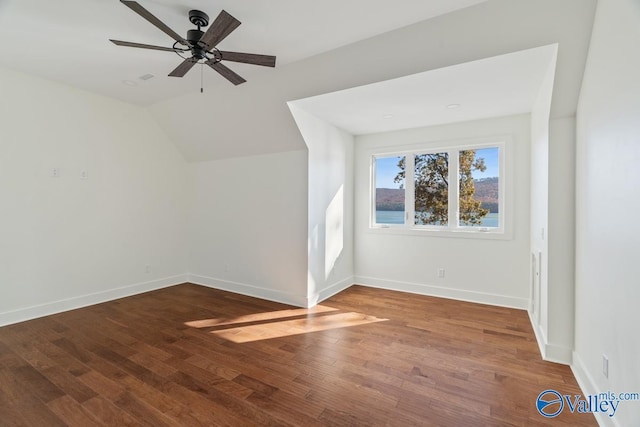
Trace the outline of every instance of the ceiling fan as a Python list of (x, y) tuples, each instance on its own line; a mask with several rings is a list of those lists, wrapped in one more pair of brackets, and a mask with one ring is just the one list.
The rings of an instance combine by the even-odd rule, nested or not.
[(222, 9), (220, 13), (206, 32), (201, 31), (201, 28), (209, 25), (209, 18), (207, 14), (198, 10), (189, 10), (189, 21), (198, 28), (187, 31), (187, 37), (183, 38), (147, 10), (135, 1), (119, 0), (125, 5), (175, 40), (173, 47), (165, 47), (110, 39), (110, 41), (119, 46), (124, 46), (172, 52), (176, 53), (185, 60), (168, 75), (174, 77), (182, 77), (198, 63), (207, 65), (216, 71), (236, 86), (247, 81), (223, 64), (222, 61), (230, 61), (271, 67), (275, 67), (276, 56), (224, 51), (219, 50), (215, 47), (242, 23)]

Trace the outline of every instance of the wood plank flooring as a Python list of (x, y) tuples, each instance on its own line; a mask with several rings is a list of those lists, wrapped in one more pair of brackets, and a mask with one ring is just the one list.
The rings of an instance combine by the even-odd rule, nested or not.
[(566, 412), (549, 421), (536, 412), (535, 399), (542, 390), (553, 388), (565, 394), (581, 394), (569, 367), (541, 361), (527, 314), (522, 311), (354, 286), (326, 301), (313, 310), (305, 310), (190, 284), (186, 284), (0, 328), (0, 426), (441, 426), (597, 426), (593, 416)]

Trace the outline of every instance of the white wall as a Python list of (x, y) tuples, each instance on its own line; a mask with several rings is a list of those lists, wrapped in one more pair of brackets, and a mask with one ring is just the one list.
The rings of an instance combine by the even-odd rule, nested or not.
[(302, 306), (307, 306), (307, 179), (306, 181), (307, 150), (189, 164), (189, 269), (191, 282), (240, 293)]
[[(0, 252), (0, 325), (19, 321), (185, 281), (187, 264), (185, 254), (186, 236), (185, 161), (144, 109), (8, 70), (0, 69)], [(51, 178), (52, 168), (59, 168), (61, 177)], [(88, 179), (81, 179), (81, 171), (87, 171)]]
[(546, 360), (567, 364), (571, 364), (573, 344), (574, 246), (574, 235), (573, 230), (575, 183), (575, 121), (574, 117), (550, 119), (552, 100), (557, 67), (555, 57), (550, 64), (531, 112), (531, 269), (532, 303), (529, 308), (532, 322), (542, 356)]
[(353, 257), (353, 177), (354, 137), (350, 134), (309, 113), (298, 106), (295, 101), (288, 104), (308, 148), (308, 290), (309, 306), (313, 306), (319, 301), (323, 300), (353, 284), (354, 280)]
[[(530, 115), (520, 115), (507, 117), (356, 137), (355, 166), (355, 261), (356, 282), (368, 285), (419, 293), (522, 308), (527, 308), (529, 296), (529, 269)], [(506, 205), (511, 238), (503, 240), (474, 238), (415, 236), (387, 233), (388, 230), (369, 230), (369, 209), (370, 151), (382, 147), (395, 147), (423, 143), (438, 145), (445, 141), (491, 137), (501, 137), (507, 135), (513, 141), (506, 148)], [(437, 279), (437, 268), (445, 268), (445, 279)]]
[(568, 364), (571, 363), (574, 338), (574, 299), (575, 289), (574, 285), (575, 221), (575, 118), (551, 119), (549, 126), (548, 218), (546, 238), (547, 242), (547, 254), (546, 258), (547, 282), (545, 303), (548, 324), (547, 337), (542, 356), (547, 360)]
[[(640, 60), (637, 43), (640, 38), (640, 3), (635, 0), (606, 0), (598, 3), (589, 56), (577, 115), (576, 294), (574, 372), (586, 391), (592, 393), (610, 390), (616, 392), (640, 392), (640, 309), (640, 292), (637, 256), (640, 252), (640, 222), (636, 219), (640, 208), (640, 85)], [(640, 402), (622, 402), (615, 417), (600, 417), (601, 425), (632, 426), (640, 421)], [(602, 374), (602, 354), (609, 357), (609, 377)]]
[(548, 245), (547, 241), (549, 201), (548, 197), (549, 181), (549, 122), (556, 66), (555, 58), (550, 64), (532, 108), (531, 117), (531, 205), (530, 219), (531, 223), (530, 231), (531, 253), (535, 259), (532, 263), (536, 266), (530, 277), (534, 281), (531, 293), (533, 305), (532, 319), (541, 350), (544, 356), (548, 324)]
[(531, 318), (543, 359), (570, 364), (573, 344), (573, 246), (574, 182), (575, 120), (571, 118), (555, 119), (550, 122), (553, 91), (556, 74), (556, 58), (550, 64), (531, 112), (532, 121), (531, 168), (531, 258), (532, 304), (530, 308)]

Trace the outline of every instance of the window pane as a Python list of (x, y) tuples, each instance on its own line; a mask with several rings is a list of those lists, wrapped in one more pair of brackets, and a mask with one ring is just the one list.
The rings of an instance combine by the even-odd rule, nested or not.
[(405, 156), (393, 156), (391, 157), (375, 157), (375, 186), (376, 190), (375, 209), (375, 220), (376, 224), (404, 224), (405, 200), (405, 175), (404, 171), (405, 165)]
[(459, 151), (459, 226), (499, 227), (499, 148), (494, 147), (474, 150)]
[(421, 154), (415, 155), (415, 167), (414, 171), (415, 185), (415, 225), (447, 225), (448, 221), (448, 182), (449, 164), (448, 153), (431, 153), (429, 154)]

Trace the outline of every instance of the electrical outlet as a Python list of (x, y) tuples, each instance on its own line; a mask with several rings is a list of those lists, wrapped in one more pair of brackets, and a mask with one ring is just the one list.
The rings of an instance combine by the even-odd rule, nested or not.
[(224, 270), (225, 272), (229, 272), (229, 265), (230, 264), (226, 263), (224, 265)]
[(56, 178), (60, 177), (60, 168), (55, 167), (51, 169), (50, 173), (51, 177)]
[(85, 170), (84, 170), (80, 172), (80, 178), (83, 179), (88, 179), (88, 172)]
[(145, 264), (145, 272), (146, 274), (150, 274), (151, 272), (151, 266), (147, 264), (146, 266)]
[(604, 378), (608, 378), (609, 370), (609, 361), (607, 356), (603, 354), (602, 357), (602, 367), (603, 375), (606, 377)]
[(437, 277), (441, 279), (444, 279), (445, 277), (445, 269), (443, 268), (439, 268), (437, 271)]

